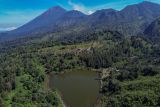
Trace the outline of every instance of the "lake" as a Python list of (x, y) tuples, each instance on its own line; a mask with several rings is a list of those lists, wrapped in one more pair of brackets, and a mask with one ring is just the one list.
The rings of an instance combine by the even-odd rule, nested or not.
[(99, 77), (97, 76), (99, 75), (95, 72), (87, 70), (74, 70), (66, 73), (57, 75), (53, 74), (50, 75), (49, 80), (49, 84), (50, 88), (55, 89), (56, 89), (61, 93), (62, 97), (62, 98), (67, 106), (68, 107), (93, 107), (95, 105), (99, 95), (99, 80), (98, 82), (95, 78)]

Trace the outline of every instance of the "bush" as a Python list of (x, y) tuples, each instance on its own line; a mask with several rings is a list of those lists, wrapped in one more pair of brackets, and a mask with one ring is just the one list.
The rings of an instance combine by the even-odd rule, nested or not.
[(108, 87), (108, 91), (112, 92), (116, 92), (121, 90), (121, 87), (118, 81), (114, 79), (110, 79), (112, 80), (109, 80)]
[(158, 74), (158, 71), (152, 69), (154, 68), (151, 67), (146, 67), (148, 68), (144, 68), (142, 72), (144, 76), (154, 76)]

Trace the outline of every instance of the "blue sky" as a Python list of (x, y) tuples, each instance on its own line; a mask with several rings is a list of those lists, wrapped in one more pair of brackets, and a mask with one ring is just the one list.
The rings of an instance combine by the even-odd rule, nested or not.
[[(42, 13), (48, 9), (48, 8), (59, 5), (60, 6), (68, 10), (74, 9), (77, 10), (81, 11), (87, 14), (90, 14), (97, 10), (102, 9), (111, 8), (119, 10), (125, 7), (125, 6), (137, 3), (144, 1), (145, 0), (0, 0), (0, 31), (14, 29), (26, 23)], [(160, 0), (146, 0), (149, 1), (159, 3), (160, 3)]]

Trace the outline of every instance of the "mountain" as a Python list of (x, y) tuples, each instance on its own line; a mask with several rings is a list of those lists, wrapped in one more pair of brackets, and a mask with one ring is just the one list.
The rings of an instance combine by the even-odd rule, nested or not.
[[(102, 9), (102, 10), (99, 10), (95, 12), (96, 12), (89, 16), (90, 19), (92, 19), (91, 21), (102, 19), (104, 18), (112, 15), (112, 14), (115, 14), (118, 11), (113, 9)], [(92, 18), (93, 18), (93, 19)]]
[(160, 40), (160, 18), (157, 19), (150, 24), (146, 29), (144, 32), (144, 34), (155, 42), (159, 42)]
[(71, 33), (75, 32), (75, 34), (79, 34), (79, 32), (84, 32), (87, 30), (103, 29), (117, 31), (127, 36), (131, 36), (136, 35), (143, 32), (148, 26), (148, 25), (160, 16), (160, 5), (155, 3), (145, 1), (145, 2), (140, 3), (138, 4), (130, 5), (119, 11), (112, 9), (105, 9), (99, 10), (94, 13), (90, 15), (86, 15), (78, 11), (73, 10), (69, 11), (67, 11), (64, 9), (58, 6), (51, 8), (41, 15), (36, 18), (30, 22), (15, 30), (1, 34), (0, 35), (0, 41), (8, 40), (12, 40), (16, 38), (23, 37), (27, 37), (31, 36), (51, 34), (56, 33), (59, 37), (63, 36), (74, 35)]
[[(25, 36), (30, 34), (32, 33), (36, 34), (36, 32), (40, 33), (40, 32), (44, 33), (42, 32), (46, 32), (48, 31), (47, 27), (52, 25), (53, 21), (54, 22), (62, 16), (66, 11), (66, 10), (58, 6), (54, 6), (56, 7), (53, 7), (49, 9), (45, 12), (31, 21), (15, 30), (8, 32), (2, 34), (7, 36), (6, 37), (6, 38), (4, 37), (3, 39), (9, 39), (21, 37), (25, 37)], [(11, 36), (14, 35), (13, 37)]]
[(153, 3), (149, 2), (141, 2), (143, 3), (128, 6), (120, 11), (110, 10), (108, 13), (108, 10), (101, 10), (97, 12), (90, 16), (91, 18), (89, 19), (93, 19), (96, 17), (96, 21), (94, 20), (94, 24), (94, 25), (98, 25), (98, 27), (101, 27), (106, 28), (110, 30), (116, 30), (126, 35), (136, 35), (137, 33), (141, 33), (150, 23), (158, 17), (160, 16), (160, 5), (158, 4)]
[(45, 12), (41, 15), (36, 18), (30, 22), (15, 30), (12, 32), (28, 32), (32, 31), (36, 29), (37, 30), (39, 28), (44, 28), (48, 26), (51, 26), (49, 25), (53, 23), (51, 22), (54, 22), (62, 16), (66, 11), (66, 10), (58, 6), (51, 8)]
[(86, 15), (79, 11), (73, 10), (71, 11), (69, 11), (64, 14), (58, 21), (57, 19), (56, 26), (61, 28), (64, 27), (73, 26), (79, 24), (84, 20), (85, 20), (86, 16)]

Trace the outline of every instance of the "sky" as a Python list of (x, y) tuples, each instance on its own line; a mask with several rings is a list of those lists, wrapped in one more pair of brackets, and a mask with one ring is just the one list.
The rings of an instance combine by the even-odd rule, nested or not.
[[(118, 10), (120, 10), (124, 8), (125, 6), (142, 2), (143, 0), (0, 0), (0, 31), (6, 31), (14, 29), (28, 22), (44, 12), (45, 11), (51, 7), (56, 6), (60, 6), (66, 9), (67, 10), (78, 10), (86, 14), (91, 14), (97, 10), (111, 8)], [(160, 0), (145, 0), (148, 1), (154, 2), (156, 3), (160, 3)]]

